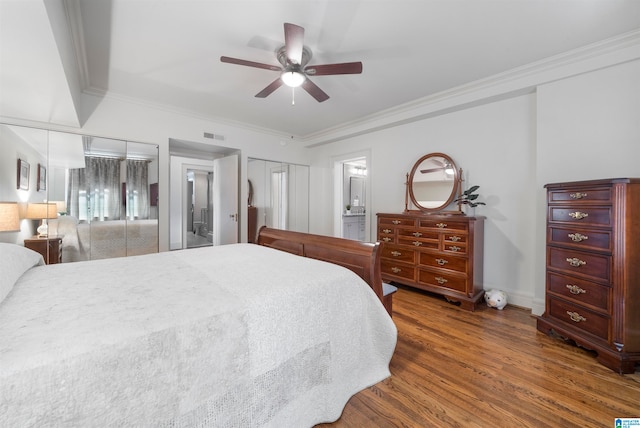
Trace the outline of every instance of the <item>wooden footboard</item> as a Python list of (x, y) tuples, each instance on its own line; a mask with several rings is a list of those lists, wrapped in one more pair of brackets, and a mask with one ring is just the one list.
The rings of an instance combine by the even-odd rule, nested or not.
[(380, 243), (367, 243), (353, 240), (284, 230), (274, 229), (263, 226), (258, 233), (257, 244), (289, 252), (298, 255), (325, 261), (340, 265), (353, 271), (367, 282), (381, 301), (390, 315), (392, 314), (392, 293), (384, 294), (380, 266)]

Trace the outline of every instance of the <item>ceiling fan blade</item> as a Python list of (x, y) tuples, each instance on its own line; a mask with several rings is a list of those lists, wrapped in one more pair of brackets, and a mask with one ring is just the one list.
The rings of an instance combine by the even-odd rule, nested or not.
[(291, 63), (301, 65), (304, 41), (304, 28), (291, 23), (284, 23), (285, 40), (285, 44), (287, 57)]
[(273, 65), (244, 60), (223, 56), (221, 56), (220, 59), (221, 62), (258, 68), (270, 70), (275, 71), (281, 71), (282, 69), (281, 67)]
[(312, 65), (305, 68), (305, 73), (309, 75), (315, 76), (326, 75), (349, 74), (358, 74), (362, 73), (362, 62), (351, 62), (349, 63), (342, 63), (319, 65)]
[(439, 171), (445, 170), (444, 166), (439, 168), (435, 168), (427, 169), (420, 170), (421, 173), (425, 174), (434, 172)]
[(265, 98), (272, 93), (281, 86), (283, 85), (283, 80), (279, 77), (261, 91), (257, 94), (254, 96), (260, 98)]
[(309, 93), (313, 97), (319, 102), (326, 101), (330, 97), (316, 85), (308, 78), (302, 83), (301, 87)]

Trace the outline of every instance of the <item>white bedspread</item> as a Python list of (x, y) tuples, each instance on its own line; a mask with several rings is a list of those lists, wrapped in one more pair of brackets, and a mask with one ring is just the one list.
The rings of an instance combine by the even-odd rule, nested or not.
[(353, 273), (338, 266), (251, 244), (237, 244), (122, 258), (34, 267), (24, 274), (0, 307), (0, 425), (16, 427), (72, 426), (77, 427), (117, 426), (162, 427), (304, 427), (337, 419), (350, 395), (389, 376), (388, 365), (396, 344), (396, 327), (369, 286)]

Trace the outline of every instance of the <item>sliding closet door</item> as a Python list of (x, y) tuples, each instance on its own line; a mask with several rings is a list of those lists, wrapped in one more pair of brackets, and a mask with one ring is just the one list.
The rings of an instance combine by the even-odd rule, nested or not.
[[(82, 242), (88, 242), (90, 247), (89, 252), (91, 260), (126, 256), (126, 233), (124, 188), (123, 183), (126, 178), (126, 170), (123, 166), (126, 156), (127, 145), (126, 141), (94, 137), (84, 137), (85, 161), (84, 173), (78, 176), (78, 186), (70, 185), (70, 189), (78, 189), (78, 211), (80, 223), (78, 231)], [(90, 239), (86, 239), (87, 225)]]
[(247, 174), (253, 191), (251, 204), (257, 212), (257, 223), (256, 230), (265, 225), (269, 227), (304, 232), (308, 232), (309, 222), (309, 166), (256, 159), (249, 158), (248, 163)]
[(128, 142), (126, 158), (123, 168), (126, 174), (123, 183), (123, 191), (125, 212), (126, 236), (126, 256), (146, 254), (158, 252), (158, 146), (144, 143)]

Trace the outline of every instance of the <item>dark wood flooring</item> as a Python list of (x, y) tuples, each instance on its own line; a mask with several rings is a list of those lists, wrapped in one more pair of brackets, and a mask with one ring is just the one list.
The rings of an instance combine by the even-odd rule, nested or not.
[(323, 424), (316, 427), (564, 427), (614, 427), (615, 418), (640, 418), (640, 367), (634, 374), (620, 375), (597, 363), (593, 353), (559, 339), (547, 336), (537, 331), (535, 318), (526, 310), (509, 305), (502, 312), (482, 305), (474, 312), (467, 312), (439, 297), (408, 288), (402, 288), (394, 295), (394, 320), (398, 328), (398, 344), (390, 365), (391, 377), (353, 396), (346, 406), (341, 418), (333, 424)]

